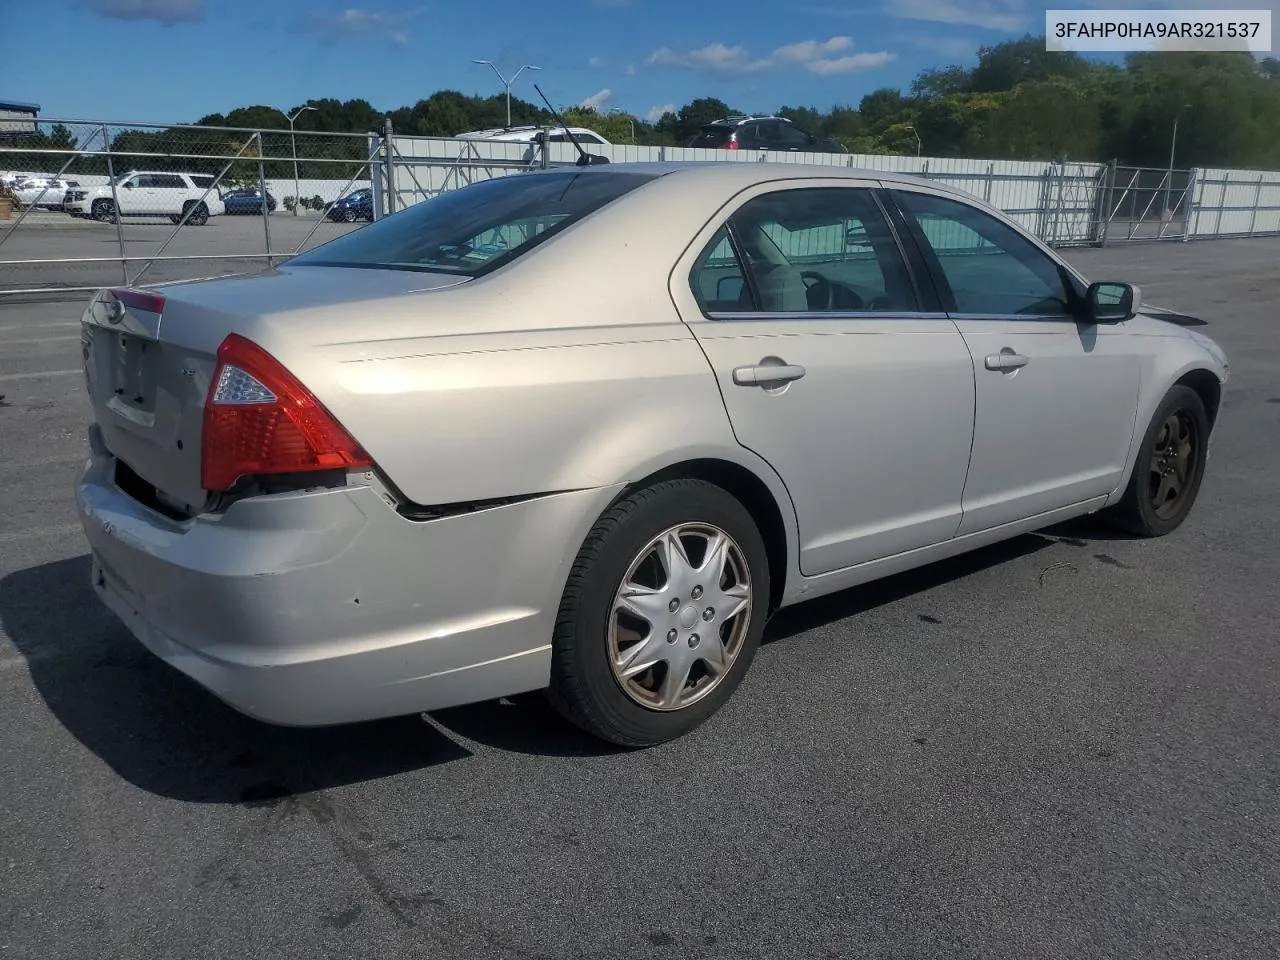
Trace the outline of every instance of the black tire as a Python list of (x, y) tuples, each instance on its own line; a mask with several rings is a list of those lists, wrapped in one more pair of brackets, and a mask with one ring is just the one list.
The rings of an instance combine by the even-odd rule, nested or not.
[[(615, 504), (595, 524), (574, 562), (564, 592), (553, 637), (553, 660), (548, 698), (564, 717), (593, 735), (619, 746), (638, 747), (655, 745), (679, 737), (703, 723), (728, 700), (748, 670), (763, 633), (770, 593), (769, 572), (765, 544), (749, 512), (725, 490), (704, 481), (682, 479), (663, 482), (636, 492)], [(624, 690), (610, 663), (609, 634), (615, 596), (630, 568), (649, 542), (673, 526), (704, 523), (720, 529), (735, 542), (750, 578), (751, 609), (741, 616), (747, 622), (732, 664), (699, 700), (675, 709), (650, 708), (640, 703)], [(687, 645), (694, 648), (700, 639), (693, 634)], [(696, 606), (697, 592), (687, 605)]]
[[(1183, 384), (1172, 388), (1156, 410), (1144, 435), (1125, 494), (1110, 514), (1110, 519), (1123, 529), (1146, 538), (1164, 536), (1176, 530), (1185, 520), (1194, 504), (1203, 479), (1210, 428), (1204, 403), (1196, 391)], [(1186, 447), (1181, 441), (1171, 442), (1172, 432), (1186, 430)], [(1177, 484), (1176, 496), (1172, 496), (1171, 483)]]
[(183, 211), (184, 217), (193, 204), (197, 205), (195, 209), (187, 220), (187, 224), (197, 226), (201, 226), (207, 223), (209, 218), (208, 207), (202, 202), (188, 201), (184, 204)]
[(351, 222), (355, 222), (358, 217), (357, 212), (351, 208), (347, 208), (342, 211), (342, 220), (349, 223)]
[(91, 215), (93, 219), (99, 222), (112, 223), (116, 221), (113, 201), (103, 198), (94, 201), (91, 207)]

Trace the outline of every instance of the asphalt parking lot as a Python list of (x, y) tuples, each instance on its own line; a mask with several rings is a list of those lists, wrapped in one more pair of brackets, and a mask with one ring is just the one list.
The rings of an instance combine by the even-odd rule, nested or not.
[[(268, 251), (279, 257), (311, 248), (362, 225), (326, 221), (314, 213), (295, 216), (279, 210), (265, 222), (260, 215), (213, 216), (206, 225), (177, 227), (164, 218), (128, 218), (119, 226), (76, 217), (60, 212), (37, 211), (24, 220), (0, 221), (0, 291), (52, 287), (106, 286), (123, 281), (118, 259), (122, 237), (131, 278), (153, 257), (174, 258), (157, 260), (147, 271), (142, 282), (149, 283), (266, 269)], [(81, 261), (60, 263), (34, 263), (52, 260)]]
[(605, 750), (535, 702), (483, 705), (344, 730), (294, 731), (265, 727), (237, 715), (144, 652), (93, 598), (72, 499), (88, 411), (78, 370), (77, 303), (0, 301), (0, 801), (0, 956), (43, 959), (116, 957), (729, 958), (918, 958), (1273, 957), (1280, 955), (1280, 748), (1280, 592), (1274, 584), (1280, 561), (1280, 238), (1109, 247), (1067, 253), (1093, 277), (1135, 280), (1150, 301), (1205, 316), (1233, 366), (1204, 487), (1191, 519), (1171, 538), (1135, 542), (1093, 521), (1077, 522), (787, 611), (774, 623), (746, 681), (718, 717), (684, 740), (638, 754)]

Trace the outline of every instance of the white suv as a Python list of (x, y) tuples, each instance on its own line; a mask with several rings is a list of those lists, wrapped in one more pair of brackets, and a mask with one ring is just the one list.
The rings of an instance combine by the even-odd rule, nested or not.
[(114, 189), (110, 183), (96, 187), (67, 190), (63, 207), (74, 216), (88, 216), (103, 222), (113, 222), (115, 218), (115, 202), (118, 197), (121, 217), (148, 217), (167, 216), (174, 223), (178, 223), (192, 205), (196, 207), (187, 222), (196, 225), (203, 225), (210, 217), (224, 214), (225, 208), (219, 193), (212, 189), (215, 179), (212, 175), (149, 171), (131, 171), (117, 177)]
[(570, 143), (569, 133), (579, 143), (585, 145), (610, 145), (610, 142), (597, 133), (586, 128), (574, 127), (543, 127), (531, 125), (506, 128), (498, 128), (468, 132), (457, 134), (457, 139), (534, 143), (543, 129), (548, 130), (548, 141), (552, 143)]

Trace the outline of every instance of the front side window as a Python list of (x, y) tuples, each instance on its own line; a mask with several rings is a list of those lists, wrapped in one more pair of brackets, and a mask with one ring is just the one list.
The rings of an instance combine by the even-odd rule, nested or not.
[(955, 311), (960, 314), (996, 316), (1071, 316), (1072, 302), (1057, 264), (1016, 231), (985, 212), (958, 200), (901, 190), (895, 194), (907, 217), (914, 219), (936, 259), (955, 299)]
[(691, 279), (694, 292), (705, 312), (757, 312), (766, 314), (845, 313), (855, 314), (916, 311), (917, 307), (913, 286), (895, 239), (869, 189), (852, 187), (786, 189), (756, 197), (739, 208), (696, 263)]
[(652, 179), (655, 175), (625, 172), (567, 170), (500, 177), (436, 196), (316, 248), (290, 260), (293, 265), (354, 267), (408, 270), (478, 276), (502, 265)]

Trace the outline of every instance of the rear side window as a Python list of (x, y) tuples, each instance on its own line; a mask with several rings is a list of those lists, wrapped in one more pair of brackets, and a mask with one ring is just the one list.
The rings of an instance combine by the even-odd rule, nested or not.
[(913, 286), (892, 231), (868, 189), (854, 187), (781, 189), (749, 200), (730, 217), (729, 232), (718, 233), (695, 266), (692, 278), (693, 290), (705, 313), (754, 312), (773, 315), (816, 313), (853, 314), (914, 311), (918, 308)]
[(686, 143), (686, 147), (701, 148), (717, 148), (723, 146), (730, 138), (732, 129), (721, 126), (706, 126), (696, 135)]
[(443, 193), (316, 248), (292, 260), (291, 264), (411, 270), (477, 276), (491, 271), (523, 254), (538, 244), (654, 178), (653, 174), (574, 170), (510, 175)]

